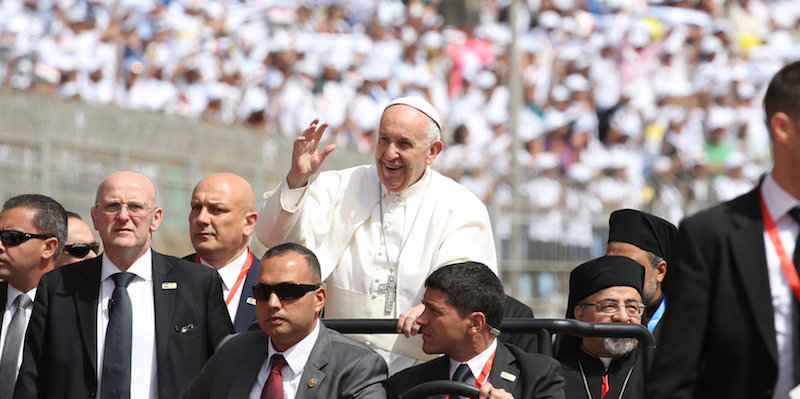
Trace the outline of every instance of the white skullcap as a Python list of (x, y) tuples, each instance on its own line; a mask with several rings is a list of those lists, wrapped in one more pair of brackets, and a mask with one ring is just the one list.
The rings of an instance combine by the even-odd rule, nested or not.
[(414, 108), (427, 115), (436, 124), (441, 132), (442, 126), (440, 116), (434, 107), (427, 101), (419, 97), (413, 96), (399, 97), (392, 101), (384, 108), (384, 112), (391, 106), (400, 104), (409, 106)]

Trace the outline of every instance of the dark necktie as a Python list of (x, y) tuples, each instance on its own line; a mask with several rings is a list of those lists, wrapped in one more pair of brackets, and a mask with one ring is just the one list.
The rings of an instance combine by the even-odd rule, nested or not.
[[(467, 363), (461, 363), (454, 372), (451, 381), (458, 381), (468, 383), (469, 377), (471, 376), (471, 372)], [(466, 399), (465, 397), (461, 396), (451, 396), (451, 399)]]
[(27, 325), (26, 321), (25, 310), (32, 302), (29, 296), (23, 293), (18, 295), (14, 301), (17, 309), (10, 321), (2, 354), (2, 358), (0, 358), (0, 399), (8, 399), (12, 398), (18, 371), (17, 367)]
[(122, 272), (111, 275), (115, 283), (115, 287), (109, 305), (109, 320), (106, 332), (101, 386), (101, 398), (106, 399), (130, 398), (132, 338), (132, 310), (131, 301), (126, 288), (135, 275), (127, 272)]
[(274, 354), (271, 358), (271, 363), (269, 375), (261, 394), (261, 399), (283, 399), (283, 381), (281, 373), (281, 368), (287, 364), (283, 356), (279, 354)]
[[(797, 332), (800, 328), (800, 304), (796, 298), (794, 298), (793, 305), (793, 343), (794, 351), (793, 355), (794, 369), (794, 381), (795, 385), (800, 384), (800, 333)], [(800, 275), (800, 232), (798, 232), (797, 242), (795, 248), (793, 256), (793, 261), (795, 268)], [(789, 211), (789, 213), (800, 225), (800, 206), (796, 206)]]

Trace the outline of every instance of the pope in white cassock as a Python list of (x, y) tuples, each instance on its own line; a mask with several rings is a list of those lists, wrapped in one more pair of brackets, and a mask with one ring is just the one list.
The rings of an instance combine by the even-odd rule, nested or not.
[(336, 145), (329, 145), (319, 150), (320, 139), (327, 126), (315, 119), (294, 142), (291, 168), (286, 178), (268, 198), (259, 216), (256, 229), (259, 240), (268, 248), (284, 242), (297, 242), (313, 250), (319, 259), (328, 291), (325, 318), (398, 318), (398, 334), (357, 335), (352, 337), (376, 350), (386, 358), (390, 374), (431, 357), (422, 352), (416, 319), (425, 308), (421, 303), (426, 276), (443, 265), (470, 260), (485, 263), (497, 274), (496, 252), (488, 213), (484, 204), (465, 187), (429, 168), (443, 148), (439, 114), (427, 101), (416, 97), (402, 97), (393, 101), (384, 109), (379, 126), (374, 165), (363, 165), (343, 170), (321, 172), (313, 183), (308, 182)]

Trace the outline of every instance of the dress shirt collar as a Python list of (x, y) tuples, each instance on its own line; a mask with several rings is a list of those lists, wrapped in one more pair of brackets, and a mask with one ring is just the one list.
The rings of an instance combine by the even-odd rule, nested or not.
[[(486, 363), (495, 351), (497, 347), (497, 339), (495, 338), (485, 350), (466, 362), (468, 365), (472, 374), (473, 381), (477, 381), (477, 375), (479, 377)], [(449, 358), (450, 366), (449, 375), (451, 379), (457, 367), (462, 363)]]
[[(318, 337), (320, 328), (320, 322), (318, 318), (311, 333), (293, 346), (281, 353), (286, 361), (287, 364), (292, 371), (293, 375), (297, 375), (301, 373), (307, 362)], [(273, 347), (270, 340), (268, 340), (268, 353), (267, 362), (271, 358), (273, 354), (278, 353)]]
[[(127, 271), (146, 281), (152, 280), (152, 253), (149, 247), (146, 252), (140, 257), (127, 269)], [(121, 272), (118, 266), (111, 262), (105, 254), (102, 255), (101, 281), (108, 279), (112, 274)]]
[[(19, 294), (23, 294), (23, 292), (14, 287), (10, 284), (7, 285), (7, 290), (6, 309), (10, 309), (14, 306), (14, 302)], [(36, 299), (35, 298), (37, 288), (36, 287), (25, 293), (32, 300)]]
[[(245, 251), (232, 261), (221, 268), (217, 270), (223, 283), (225, 289), (231, 289), (236, 282), (242, 267), (249, 256), (249, 250), (245, 248)], [(198, 254), (197, 256), (202, 264), (214, 269), (215, 268)]]
[(800, 206), (800, 201), (787, 192), (781, 187), (777, 183), (770, 172), (764, 179), (761, 185), (761, 192), (768, 210), (774, 221), (778, 223), (781, 218), (786, 217), (790, 217), (787, 212), (796, 206)]
[(428, 187), (431, 180), (432, 173), (429, 166), (427, 165), (424, 173), (420, 180), (412, 184), (400, 193), (394, 193), (388, 192), (381, 182), (381, 197), (383, 198), (389, 195), (404, 200), (416, 196), (424, 194)]

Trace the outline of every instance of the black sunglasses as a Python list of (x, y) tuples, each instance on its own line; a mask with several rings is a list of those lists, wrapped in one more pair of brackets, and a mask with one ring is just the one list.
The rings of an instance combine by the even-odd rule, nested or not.
[(77, 243), (65, 245), (64, 250), (70, 255), (77, 258), (82, 258), (87, 256), (90, 250), (97, 254), (99, 250), (99, 243), (95, 242), (90, 243)]
[(258, 301), (267, 301), (273, 291), (280, 300), (288, 300), (300, 298), (307, 293), (315, 290), (322, 286), (319, 284), (299, 284), (286, 282), (273, 285), (260, 283), (253, 286), (252, 289), (254, 298)]
[(54, 235), (45, 235), (29, 233), (13, 230), (0, 230), (0, 240), (5, 246), (10, 247), (16, 246), (21, 244), (26, 241), (33, 238), (40, 239), (45, 239), (57, 237)]

